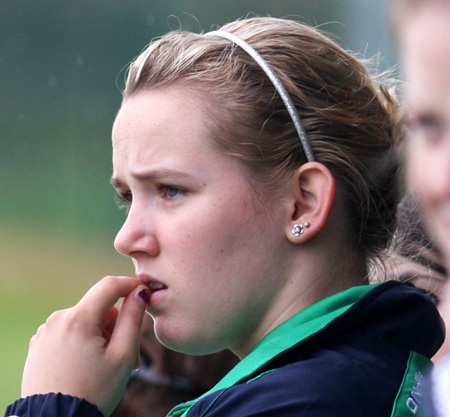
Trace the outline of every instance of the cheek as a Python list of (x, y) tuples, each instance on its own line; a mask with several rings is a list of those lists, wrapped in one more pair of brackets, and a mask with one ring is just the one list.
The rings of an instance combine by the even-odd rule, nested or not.
[[(265, 218), (255, 211), (255, 203), (244, 196), (235, 194), (234, 197), (220, 201), (216, 199), (214, 204), (205, 204), (204, 209), (198, 211), (193, 215), (184, 217), (183, 224), (179, 224), (180, 232), (172, 243), (173, 248), (177, 247), (179, 256), (173, 261), (177, 263), (177, 269), (198, 273), (208, 277), (222, 273), (231, 274), (237, 274), (253, 252), (258, 250), (258, 245), (268, 223)], [(196, 279), (202, 279), (198, 275)], [(176, 254), (174, 249), (172, 255)]]
[(406, 166), (406, 178), (409, 185), (422, 203), (426, 203), (428, 198), (427, 193), (429, 186), (428, 184), (431, 179), (432, 172), (430, 170), (430, 163), (425, 149), (417, 144), (410, 144), (407, 155)]
[(217, 271), (223, 262), (237, 246), (243, 247), (246, 241), (245, 237), (249, 224), (246, 219), (242, 214), (234, 216), (229, 212), (224, 215), (216, 212), (213, 214), (205, 215), (201, 215), (187, 225), (184, 229), (185, 233), (180, 234), (176, 244), (181, 252), (185, 254), (184, 263), (188, 265), (196, 265), (200, 268), (210, 268), (212, 272)]

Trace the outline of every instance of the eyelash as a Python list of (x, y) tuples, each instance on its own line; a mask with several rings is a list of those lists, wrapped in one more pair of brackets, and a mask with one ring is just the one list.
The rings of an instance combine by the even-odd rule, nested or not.
[[(186, 193), (187, 191), (177, 187), (164, 184), (161, 184), (157, 186), (158, 193), (162, 194), (162, 198), (167, 200), (171, 200), (177, 197)], [(132, 201), (132, 195), (130, 191), (125, 193), (120, 193), (115, 196), (116, 203), (120, 209), (129, 209), (131, 205)], [(173, 196), (169, 196), (169, 191), (175, 191), (177, 195)]]
[(115, 200), (117, 205), (119, 209), (124, 209), (128, 210), (130, 208), (132, 200), (132, 196), (131, 193), (127, 192), (129, 193), (121, 193), (115, 196)]

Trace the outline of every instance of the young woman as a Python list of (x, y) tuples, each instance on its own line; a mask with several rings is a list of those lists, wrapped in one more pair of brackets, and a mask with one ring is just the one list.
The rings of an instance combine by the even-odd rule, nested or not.
[[(138, 337), (144, 306), (153, 319), (156, 336), (167, 348), (191, 354), (207, 354), (229, 348), (242, 360), (215, 387), (199, 399), (176, 407), (169, 416), (402, 416), (418, 410), (415, 392), (423, 371), (442, 342), (441, 324), (433, 303), (411, 285), (392, 282), (373, 287), (368, 284), (368, 265), (387, 245), (394, 224), (397, 199), (395, 163), (389, 158), (398, 134), (395, 99), (370, 76), (364, 65), (315, 29), (286, 19), (256, 18), (229, 23), (219, 31), (202, 34), (171, 32), (149, 46), (130, 67), (122, 105), (113, 127), (113, 182), (129, 214), (114, 243), (118, 251), (133, 259), (138, 279), (107, 277), (90, 290), (76, 307), (52, 316), (32, 340), (23, 379), (22, 398), (8, 409), (9, 414), (28, 416), (45, 409), (67, 416), (110, 415), (119, 399), (129, 372), (135, 366)], [(119, 312), (113, 306), (120, 297), (126, 298)]]
[[(448, 272), (450, 265), (450, 77), (450, 28), (448, 24), (450, 17), (450, 2), (446, 0), (425, 0), (407, 1), (399, 0), (394, 2), (393, 15), (402, 68), (405, 78), (405, 105), (408, 122), (409, 131), (406, 149), (406, 171), (408, 181), (418, 198), (428, 231), (436, 242), (442, 254)], [(447, 337), (444, 345), (439, 353), (439, 357), (432, 381), (432, 401), (436, 410), (429, 410), (427, 415), (450, 416), (450, 338)], [(447, 281), (439, 308), (447, 324), (450, 323), (450, 285)]]

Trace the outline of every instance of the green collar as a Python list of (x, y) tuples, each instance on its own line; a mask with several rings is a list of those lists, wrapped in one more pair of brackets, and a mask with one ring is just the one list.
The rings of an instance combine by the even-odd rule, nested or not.
[[(270, 360), (308, 337), (324, 328), (330, 322), (342, 314), (364, 295), (374, 288), (373, 284), (351, 288), (323, 299), (298, 313), (273, 330), (266, 336), (262, 340), (249, 355), (242, 360), (217, 384), (200, 398), (204, 397), (216, 391), (233, 386), (254, 373)], [(168, 417), (184, 417), (198, 399), (176, 406), (168, 415)]]

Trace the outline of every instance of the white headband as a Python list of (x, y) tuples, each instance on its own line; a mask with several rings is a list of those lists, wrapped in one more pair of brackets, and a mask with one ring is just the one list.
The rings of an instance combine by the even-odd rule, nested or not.
[(292, 99), (281, 81), (263, 57), (251, 46), (245, 41), (232, 33), (224, 31), (214, 31), (206, 33), (208, 34), (206, 35), (217, 36), (230, 40), (239, 46), (252, 57), (268, 76), (281, 97), (290, 115), (301, 142), (306, 157), (309, 162), (315, 161), (315, 158), (305, 130)]

